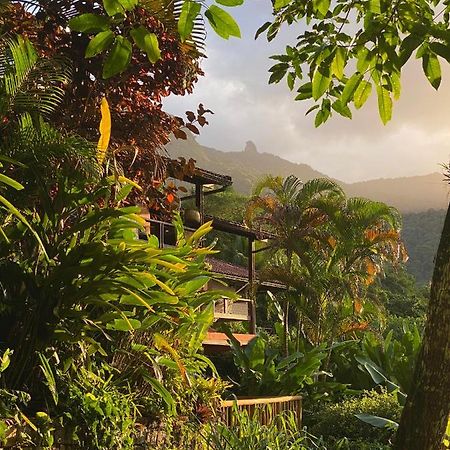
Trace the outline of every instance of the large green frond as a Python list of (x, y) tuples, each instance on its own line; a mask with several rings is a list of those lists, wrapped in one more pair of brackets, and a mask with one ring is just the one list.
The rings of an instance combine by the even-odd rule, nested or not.
[(32, 44), (25, 38), (19, 37), (5, 41), (0, 54), (0, 112), (10, 120), (17, 119), (22, 113), (38, 114), (45, 117), (53, 114), (64, 97), (64, 86), (70, 82), (71, 74), (70, 66), (67, 60), (60, 58), (45, 59), (39, 58)]

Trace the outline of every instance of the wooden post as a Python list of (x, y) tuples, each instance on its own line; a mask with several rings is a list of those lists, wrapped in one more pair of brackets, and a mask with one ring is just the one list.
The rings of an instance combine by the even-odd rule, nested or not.
[(203, 185), (199, 183), (196, 183), (195, 188), (195, 201), (196, 207), (197, 207), (200, 214), (200, 224), (201, 226), (204, 222), (204, 198)]
[(255, 242), (253, 238), (249, 236), (248, 243), (248, 266), (250, 299), (250, 334), (256, 334), (256, 280), (255, 257)]

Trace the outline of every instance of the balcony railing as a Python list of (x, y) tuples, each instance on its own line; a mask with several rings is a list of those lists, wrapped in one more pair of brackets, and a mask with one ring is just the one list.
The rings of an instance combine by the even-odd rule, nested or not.
[(301, 429), (302, 413), (302, 396), (285, 396), (283, 397), (253, 398), (254, 399), (242, 399), (227, 401), (222, 401), (220, 409), (220, 414), (223, 422), (228, 426), (232, 427), (234, 423), (236, 410), (240, 412), (245, 411), (252, 417), (264, 425), (270, 424), (277, 416), (285, 412), (291, 412), (295, 414), (299, 429)]
[(241, 298), (236, 300), (222, 299), (215, 301), (215, 311), (214, 315), (215, 319), (222, 319), (240, 321), (249, 321), (251, 318), (251, 300), (249, 299)]

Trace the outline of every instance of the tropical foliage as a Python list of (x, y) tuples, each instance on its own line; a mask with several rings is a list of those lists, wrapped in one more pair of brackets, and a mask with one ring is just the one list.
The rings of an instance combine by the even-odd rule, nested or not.
[[(2, 393), (1, 439), (11, 445), (51, 445), (68, 437), (83, 446), (87, 441), (92, 448), (107, 449), (112, 447), (133, 448), (136, 436), (131, 426), (141, 414), (156, 418), (159, 414), (173, 416), (211, 407), (215, 391), (220, 392), (223, 387), (213, 382), (208, 386), (195, 380), (212, 365), (201, 353), (201, 343), (213, 319), (212, 303), (221, 293), (201, 290), (210, 278), (204, 259), (214, 251), (209, 247), (201, 247), (200, 240), (212, 229), (209, 222), (185, 239), (180, 218), (174, 221), (177, 232), (177, 248), (161, 249), (156, 236), (141, 236), (144, 229), (139, 207), (123, 206), (132, 188), (140, 189), (135, 183), (98, 165), (95, 146), (82, 137), (57, 130), (44, 120), (40, 107), (42, 98), (48, 98), (46, 113), (51, 113), (62, 101), (59, 91), (46, 90), (37, 80), (36, 89), (24, 79), (43, 67), (29, 41), (19, 38), (8, 42), (4, 59), (2, 105), (8, 105), (7, 133), (3, 134), (0, 143), (4, 173), (1, 178), (5, 193), (1, 206), (2, 230), (0, 244), (0, 311), (2, 356), (2, 384), (7, 388)], [(14, 83), (46, 92), (22, 103), (12, 87)], [(188, 409), (181, 411), (176, 399), (184, 391)], [(60, 435), (62, 427), (68, 435)], [(20, 211), (13, 204), (21, 205)]]
[[(296, 100), (313, 99), (313, 106), (308, 112), (316, 110), (315, 125), (320, 126), (335, 112), (346, 118), (352, 118), (351, 105), (360, 110), (372, 93), (376, 92), (380, 117), (384, 124), (391, 120), (393, 100), (397, 100), (401, 94), (401, 73), (404, 66), (413, 55), (421, 61), (424, 74), (433, 88), (438, 89), (442, 79), (440, 59), (449, 60), (448, 44), (449, 8), (445, 1), (431, 0), (393, 2), (382, 0), (368, 2), (340, 0), (335, 4), (327, 0), (304, 3), (291, 0), (275, 0), (273, 4), (273, 21), (265, 23), (258, 31), (257, 35), (266, 32), (269, 42), (275, 38), (284, 24), (302, 23), (305, 27), (294, 45), (287, 45), (285, 53), (273, 57), (277, 62), (271, 69), (270, 83), (279, 82), (286, 77), (289, 89), (296, 92)], [(301, 80), (307, 75), (306, 82)]]

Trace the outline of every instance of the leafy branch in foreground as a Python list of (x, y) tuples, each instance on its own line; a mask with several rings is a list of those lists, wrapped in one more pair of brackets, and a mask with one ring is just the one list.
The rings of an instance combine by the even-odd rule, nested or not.
[(438, 89), (441, 82), (441, 69), (440, 60), (450, 61), (450, 35), (449, 22), (450, 6), (447, 1), (431, 0), (369, 0), (338, 0), (334, 2), (323, 0), (302, 1), (298, 0), (274, 0), (273, 22), (267, 22), (257, 31), (257, 36), (266, 31), (269, 42), (276, 37), (282, 25), (300, 22), (305, 29), (299, 36), (294, 45), (288, 45), (284, 53), (271, 58), (278, 62), (270, 69), (270, 83), (278, 83), (285, 77), (289, 88), (296, 93), (296, 100), (312, 100), (313, 104), (306, 114), (316, 111), (315, 122), (316, 127), (325, 122), (335, 112), (347, 118), (352, 118), (351, 104), (359, 110), (375, 91), (377, 97), (379, 114), (384, 125), (391, 120), (393, 103), (401, 94), (401, 70), (415, 52), (415, 58), (421, 60), (424, 74), (434, 89)]
[[(224, 39), (241, 36), (239, 26), (231, 15), (224, 9), (214, 4), (208, 6), (202, 2), (194, 0), (182, 0), (172, 1), (164, 0), (156, 2), (132, 0), (109, 0), (103, 2), (104, 13), (100, 9), (73, 17), (68, 23), (72, 31), (93, 35), (85, 51), (85, 58), (92, 58), (102, 53), (108, 52), (103, 67), (103, 78), (107, 79), (126, 70), (131, 61), (134, 46), (145, 54), (152, 65), (161, 59), (161, 51), (157, 34), (153, 33), (146, 18), (148, 14), (158, 18), (162, 18), (162, 22), (169, 28), (176, 29), (181, 40), (184, 44), (200, 50), (203, 45), (202, 39), (204, 36), (202, 10), (213, 30)], [(218, 4), (228, 7), (234, 7), (242, 4), (244, 0), (215, 0)]]

